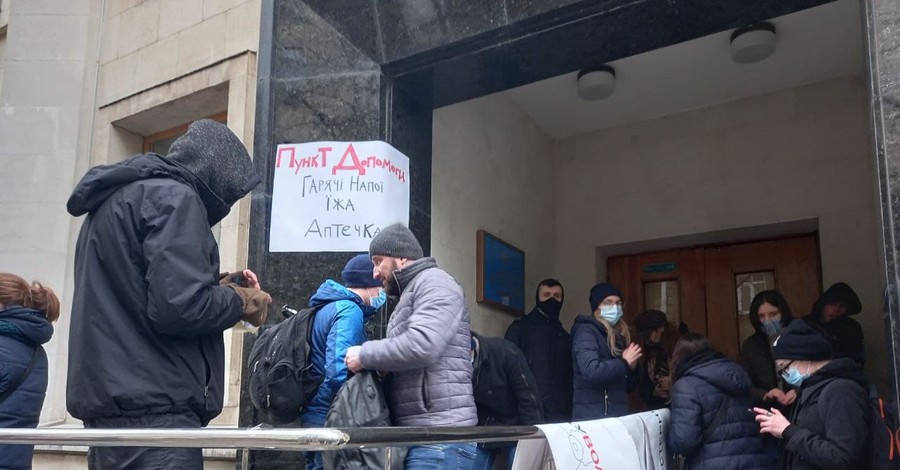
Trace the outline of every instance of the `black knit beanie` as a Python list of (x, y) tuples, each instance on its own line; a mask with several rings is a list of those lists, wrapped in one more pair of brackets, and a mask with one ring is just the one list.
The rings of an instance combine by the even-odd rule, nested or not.
[(805, 360), (823, 360), (832, 358), (832, 347), (824, 337), (803, 320), (796, 320), (791, 323), (775, 341), (772, 348), (773, 358), (778, 359)]
[(225, 125), (209, 119), (203, 119), (191, 123), (186, 133), (177, 139), (171, 146), (168, 154), (165, 158), (185, 168), (205, 183), (213, 193), (228, 206), (232, 205), (252, 190), (261, 180), (245, 146), (235, 134)]
[(600, 303), (607, 297), (614, 295), (622, 298), (622, 293), (617, 287), (610, 283), (598, 283), (590, 290), (589, 300), (592, 312), (596, 310)]
[(397, 223), (384, 228), (370, 241), (369, 256), (384, 256), (398, 258), (407, 258), (412, 260), (416, 260), (423, 257), (423, 251), (419, 243), (411, 230), (402, 224)]
[(668, 319), (663, 311), (656, 310), (647, 310), (638, 314), (633, 321), (638, 334), (643, 335), (648, 334), (668, 324)]

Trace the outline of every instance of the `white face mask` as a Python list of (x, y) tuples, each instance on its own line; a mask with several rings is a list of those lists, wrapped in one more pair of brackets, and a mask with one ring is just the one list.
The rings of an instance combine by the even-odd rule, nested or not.
[(623, 311), (621, 306), (617, 305), (600, 305), (600, 316), (612, 325), (616, 325), (623, 316)]

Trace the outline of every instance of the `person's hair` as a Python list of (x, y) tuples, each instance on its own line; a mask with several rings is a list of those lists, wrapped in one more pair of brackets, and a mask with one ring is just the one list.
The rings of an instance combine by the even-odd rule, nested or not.
[(772, 305), (778, 309), (781, 315), (781, 323), (782, 327), (788, 326), (793, 319), (792, 311), (787, 301), (779, 291), (775, 290), (767, 290), (759, 293), (752, 299), (749, 310), (749, 319), (754, 328), (758, 331), (761, 327), (761, 323), (758, 316), (758, 309), (765, 303)]
[(22, 278), (16, 275), (8, 273), (0, 273), (0, 303), (5, 307), (15, 305), (40, 310), (52, 323), (58, 319), (60, 312), (60, 305), (59, 300), (52, 289), (46, 287), (36, 281), (30, 284)]
[(702, 335), (689, 332), (681, 337), (676, 344), (670, 362), (670, 371), (675, 374), (681, 362), (686, 358), (694, 354), (707, 350), (713, 350), (712, 346), (708, 339)]
[(542, 286), (553, 287), (559, 286), (562, 291), (562, 295), (563, 301), (565, 296), (565, 291), (563, 286), (559, 280), (552, 278), (548, 278), (541, 281), (537, 286), (535, 292), (535, 302), (538, 303), (540, 302), (539, 295), (540, 289)]
[(614, 326), (610, 324), (607, 320), (598, 315), (593, 315), (602, 325), (606, 330), (609, 349), (613, 356), (619, 357), (623, 350), (616, 347), (616, 333), (621, 334), (625, 340), (626, 348), (631, 342), (631, 336), (630, 329), (624, 319), (620, 319), (618, 323)]

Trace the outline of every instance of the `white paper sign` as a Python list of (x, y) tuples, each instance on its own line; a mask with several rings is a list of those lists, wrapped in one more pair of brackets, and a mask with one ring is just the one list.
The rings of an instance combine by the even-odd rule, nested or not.
[(279, 145), (276, 150), (269, 252), (367, 252), (371, 239), (384, 227), (398, 222), (409, 225), (409, 159), (392, 146), (382, 141), (362, 142), (319, 142)]
[[(575, 470), (589, 469), (594, 470), (641, 470), (634, 442), (623, 424), (615, 418), (581, 422), (538, 425), (546, 437), (552, 453), (556, 469)], [(523, 468), (517, 465), (513, 468)]]

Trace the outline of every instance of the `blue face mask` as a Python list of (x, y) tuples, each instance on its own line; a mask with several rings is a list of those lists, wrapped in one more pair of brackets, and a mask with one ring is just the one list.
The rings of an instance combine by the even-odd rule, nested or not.
[(608, 306), (601, 305), (600, 310), (600, 316), (612, 325), (616, 325), (623, 316), (623, 312), (622, 307), (618, 305), (614, 305)]
[(371, 298), (370, 302), (370, 306), (377, 310), (385, 304), (387, 299), (387, 295), (385, 291), (381, 290), (378, 296)]
[(782, 327), (779, 319), (768, 319), (762, 323), (762, 329), (765, 334), (769, 336), (775, 336), (781, 331)]
[(786, 383), (794, 387), (799, 388), (807, 376), (800, 373), (796, 367), (791, 367), (782, 373), (782, 376)]

